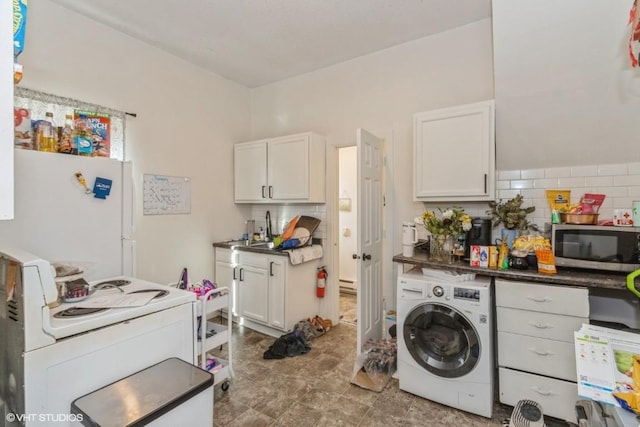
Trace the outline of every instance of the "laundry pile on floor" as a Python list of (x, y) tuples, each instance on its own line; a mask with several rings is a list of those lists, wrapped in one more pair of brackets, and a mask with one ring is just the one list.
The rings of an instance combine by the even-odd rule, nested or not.
[(263, 359), (282, 359), (286, 357), (292, 357), (307, 353), (311, 348), (309, 342), (331, 329), (332, 323), (330, 319), (324, 319), (318, 316), (298, 322), (294, 327), (293, 331), (278, 337), (263, 355)]

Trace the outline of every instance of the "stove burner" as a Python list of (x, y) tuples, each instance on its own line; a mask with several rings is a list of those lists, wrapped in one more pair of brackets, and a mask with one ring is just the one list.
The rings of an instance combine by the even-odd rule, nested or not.
[(76, 317), (80, 316), (93, 314), (108, 310), (108, 308), (87, 308), (71, 307), (55, 314), (53, 317), (58, 318), (67, 318)]
[(129, 292), (130, 294), (154, 292), (158, 294), (153, 298), (151, 299), (154, 300), (159, 299), (168, 295), (169, 293), (168, 291), (160, 289), (142, 289), (144, 290), (140, 290)]
[(118, 287), (125, 286), (131, 284), (131, 280), (121, 279), (115, 279), (113, 280), (109, 280), (101, 282), (93, 286), (93, 288), (98, 290), (105, 289), (120, 288)]

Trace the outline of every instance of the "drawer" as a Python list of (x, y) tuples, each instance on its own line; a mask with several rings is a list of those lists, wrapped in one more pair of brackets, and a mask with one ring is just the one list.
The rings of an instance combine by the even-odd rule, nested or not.
[(552, 286), (540, 284), (496, 279), (495, 283), (496, 287), (496, 306), (503, 307), (517, 308), (527, 310), (581, 317), (589, 317), (589, 305), (588, 290), (585, 288), (574, 288), (558, 286)]
[(580, 329), (583, 324), (589, 324), (589, 318), (577, 317), (523, 310), (501, 307), (497, 307), (497, 327), (498, 331), (506, 332), (573, 343), (574, 341), (574, 332)]
[(503, 332), (498, 332), (498, 357), (499, 365), (572, 381), (577, 381), (575, 355), (575, 344), (552, 340), (531, 337)]
[(508, 405), (515, 406), (519, 400), (528, 399), (538, 402), (542, 407), (543, 414), (572, 422), (576, 422), (575, 404), (578, 399), (577, 384), (570, 382), (549, 378), (503, 368), (499, 368), (499, 385), (500, 401)]
[(259, 268), (263, 269), (267, 269), (269, 265), (269, 259), (268, 255), (246, 252), (241, 252), (239, 255), (239, 264), (243, 266), (250, 266)]
[(229, 249), (221, 248), (215, 248), (215, 258), (216, 262), (224, 262), (233, 264), (237, 264), (237, 253)]

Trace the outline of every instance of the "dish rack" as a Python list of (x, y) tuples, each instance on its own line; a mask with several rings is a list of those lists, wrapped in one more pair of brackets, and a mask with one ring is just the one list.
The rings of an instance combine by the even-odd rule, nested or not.
[[(232, 300), (230, 291), (228, 287), (220, 287), (208, 291), (198, 299), (198, 330), (197, 334), (199, 361), (199, 366), (203, 369), (208, 371), (214, 374), (214, 386), (220, 383), (223, 391), (229, 390), (230, 380), (233, 376), (232, 361), (232, 346), (231, 342), (232, 322), (232, 316), (227, 316), (227, 324), (221, 324), (209, 321), (209, 318), (213, 315), (224, 309), (231, 314), (231, 304)], [(228, 359), (223, 359), (208, 353), (218, 347), (222, 347), (225, 343), (227, 346)]]

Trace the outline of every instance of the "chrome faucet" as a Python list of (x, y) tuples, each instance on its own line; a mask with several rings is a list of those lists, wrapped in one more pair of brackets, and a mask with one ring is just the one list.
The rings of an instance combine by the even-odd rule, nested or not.
[(265, 218), (266, 226), (266, 237), (269, 241), (272, 240), (272, 231), (271, 218), (270, 211), (267, 210), (266, 213), (266, 220)]

